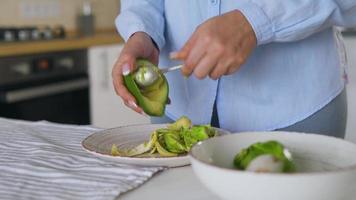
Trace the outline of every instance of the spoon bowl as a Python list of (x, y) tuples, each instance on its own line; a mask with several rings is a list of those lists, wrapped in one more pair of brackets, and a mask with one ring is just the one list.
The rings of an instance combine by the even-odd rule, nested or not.
[(175, 66), (156, 70), (151, 66), (153, 65), (147, 65), (143, 68), (139, 68), (137, 72), (136, 71), (135, 79), (136, 83), (138, 83), (140, 87), (145, 87), (149, 86), (155, 82), (158, 78), (160, 73), (164, 74), (165, 73), (177, 70), (182, 68), (182, 65)]
[(135, 74), (135, 77), (134, 77), (137, 84), (142, 87), (146, 87), (153, 84), (158, 78), (159, 77), (158, 72), (156, 72), (152, 66), (148, 65), (147, 66), (143, 68), (139, 68)]

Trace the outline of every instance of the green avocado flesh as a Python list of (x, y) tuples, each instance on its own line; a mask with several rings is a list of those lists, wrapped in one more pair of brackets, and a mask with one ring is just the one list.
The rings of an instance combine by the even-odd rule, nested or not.
[(216, 136), (218, 131), (209, 125), (193, 125), (190, 119), (185, 116), (183, 116), (175, 122), (165, 127), (156, 129), (152, 132), (149, 140), (142, 143), (138, 144), (134, 147), (127, 148), (123, 148), (112, 143), (111, 155), (115, 156), (128, 157), (156, 157), (158, 153), (159, 157), (172, 157), (176, 156), (185, 155), (189, 152), (192, 146), (198, 142)]
[(273, 141), (259, 142), (255, 143), (251, 145), (247, 148), (243, 149), (237, 154), (236, 155), (233, 162), (235, 167), (239, 169), (245, 170), (252, 161), (258, 157), (262, 155), (272, 155), (275, 159), (276, 161), (280, 161), (282, 164), (282, 170), (281, 168), (279, 172), (288, 173), (295, 172), (296, 168), (294, 163), (292, 159), (286, 155), (285, 151), (286, 151), (284, 147), (280, 142), (271, 140)]
[[(129, 91), (135, 98), (139, 106), (143, 109), (145, 113), (151, 116), (163, 116), (168, 98), (169, 88), (168, 83), (164, 75), (160, 72), (158, 78), (153, 84), (146, 87), (139, 87), (134, 78), (135, 76), (135, 72), (124, 76), (124, 82), (126, 86)], [(143, 67), (151, 66), (159, 72), (158, 67), (157, 67), (148, 61), (140, 59), (136, 62), (137, 64), (136, 69)]]

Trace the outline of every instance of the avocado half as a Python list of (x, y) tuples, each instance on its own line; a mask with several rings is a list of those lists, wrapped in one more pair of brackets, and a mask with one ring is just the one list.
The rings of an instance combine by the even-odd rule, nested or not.
[(124, 82), (126, 86), (129, 91), (135, 98), (139, 106), (143, 109), (145, 113), (151, 116), (164, 116), (165, 109), (168, 99), (169, 88), (168, 83), (164, 75), (159, 71), (158, 67), (154, 65), (149, 61), (142, 59), (136, 60), (136, 69), (143, 67), (153, 67), (157, 71), (159, 75), (157, 80), (151, 85), (144, 87), (140, 87), (135, 81), (135, 77), (137, 70), (134, 72), (124, 76)]

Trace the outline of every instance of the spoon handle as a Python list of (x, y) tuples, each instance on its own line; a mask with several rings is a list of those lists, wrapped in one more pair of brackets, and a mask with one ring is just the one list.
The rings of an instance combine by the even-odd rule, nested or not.
[(160, 70), (162, 73), (166, 73), (172, 71), (177, 70), (181, 68), (182, 68), (183, 65), (177, 65), (179, 66), (175, 66), (167, 68), (160, 69)]

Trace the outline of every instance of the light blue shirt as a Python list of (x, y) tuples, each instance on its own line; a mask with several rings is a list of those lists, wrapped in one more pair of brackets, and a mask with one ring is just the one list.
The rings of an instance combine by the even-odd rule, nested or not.
[(115, 22), (122, 37), (126, 40), (135, 32), (142, 31), (150, 35), (156, 43), (160, 49), (160, 66), (172, 66), (180, 63), (169, 60), (169, 53), (180, 49), (188, 39), (198, 25), (210, 18), (236, 9), (240, 10), (248, 20), (254, 29), (259, 44), (248, 60), (236, 74), (225, 76), (216, 81), (209, 79), (199, 80), (192, 76), (187, 80), (183, 78), (179, 72), (168, 73), (167, 78), (169, 82), (171, 105), (167, 106), (166, 115), (174, 120), (185, 114), (192, 119), (193, 123), (200, 124), (210, 123), (214, 103), (216, 99), (220, 127), (235, 132), (257, 130), (272, 130), (289, 126), (306, 118), (325, 106), (343, 90), (346, 61), (344, 50), (339, 32), (332, 26), (356, 26), (356, 0), (350, 0), (210, 0), (122, 0), (121, 13)]

